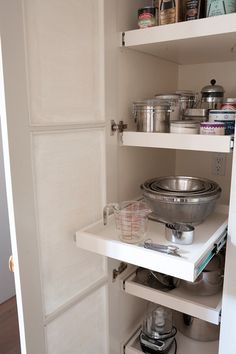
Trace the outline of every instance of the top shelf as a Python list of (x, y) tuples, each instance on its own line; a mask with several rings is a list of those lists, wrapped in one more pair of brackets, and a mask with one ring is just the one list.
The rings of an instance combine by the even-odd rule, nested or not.
[(134, 30), (123, 32), (121, 40), (121, 46), (154, 55), (160, 58), (180, 64), (192, 64), (208, 62), (215, 62), (232, 61), (236, 60), (236, 13), (224, 15), (179, 23)]

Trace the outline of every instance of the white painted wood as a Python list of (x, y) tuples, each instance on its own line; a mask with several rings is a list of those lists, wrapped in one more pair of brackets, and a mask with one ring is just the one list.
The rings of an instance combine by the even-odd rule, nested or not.
[(0, 130), (0, 285), (0, 304), (4, 302), (8, 299), (15, 295), (14, 276), (13, 274), (9, 272), (8, 262), (9, 258), (12, 253), (11, 248), (10, 235), (9, 224), (9, 220), (7, 207), (7, 203), (6, 190), (4, 169), (3, 154), (2, 146), (1, 129)]
[[(190, 354), (188, 353), (195, 354), (217, 354), (218, 352), (218, 347), (219, 343), (218, 341), (208, 342), (201, 342), (193, 340), (183, 335), (179, 332), (178, 331), (176, 338), (178, 346), (178, 351), (176, 352), (183, 354)], [(139, 335), (140, 331), (138, 331), (131, 339), (128, 343), (125, 350), (125, 354), (142, 354), (143, 352), (140, 345), (139, 340)], [(173, 346), (169, 352), (169, 354), (173, 354), (174, 353), (174, 349)]]
[(161, 133), (132, 132), (126, 131), (128, 132), (123, 132), (121, 139), (121, 144), (126, 146), (148, 147), (170, 149), (187, 150), (204, 151), (217, 152), (228, 153), (232, 151), (233, 143), (230, 136), (216, 136), (187, 134)]
[(108, 333), (108, 329), (106, 325), (107, 321), (106, 314), (107, 292), (107, 287), (105, 285), (91, 294), (50, 323), (48, 325), (46, 329), (46, 334), (48, 341), (48, 354), (73, 354), (84, 353), (92, 354), (96, 353), (109, 354), (108, 341), (107, 343)]
[(45, 340), (43, 324), (43, 314), (37, 242), (37, 230), (36, 223), (32, 173), (32, 165), (30, 147), (30, 136), (28, 130), (28, 100), (26, 88), (25, 57), (21, 4), (20, 0), (5, 1), (0, 0), (0, 32), (1, 42), (0, 65), (0, 111), (4, 159), (6, 186), (12, 249), (15, 267), (14, 273), (21, 344), (21, 354), (45, 354)]
[[(186, 246), (182, 245), (178, 248), (181, 257), (177, 257), (160, 253), (144, 248), (142, 244), (138, 245), (127, 244), (119, 240), (119, 232), (115, 227), (114, 216), (109, 217), (108, 225), (104, 226), (102, 220), (90, 226), (76, 232), (76, 245), (80, 248), (129, 263), (140, 266), (174, 276), (185, 280), (194, 281), (196, 278), (195, 270), (201, 260), (209, 251), (227, 226), (227, 217), (226, 210), (224, 209), (216, 211), (207, 218), (208, 219), (195, 228), (195, 242), (191, 245)], [(151, 239), (155, 243), (167, 245), (168, 243), (164, 235), (164, 225), (149, 220), (148, 232), (145, 239)]]
[[(104, 75), (103, 14), (103, 1), (96, 0), (88, 2), (85, 10), (83, 1), (60, 1), (24, 0), (25, 27), (27, 51), (28, 71), (30, 98), (30, 120), (32, 125), (79, 122), (83, 123), (104, 121)], [(84, 17), (84, 13), (89, 14)]]
[(136, 296), (169, 308), (174, 309), (177, 311), (182, 312), (201, 319), (218, 325), (221, 308), (221, 301), (222, 295), (221, 293), (211, 296), (201, 296), (193, 295), (185, 290), (181, 283), (179, 287), (167, 292), (155, 289), (139, 284), (134, 281), (135, 275), (135, 273), (124, 282), (125, 292), (134, 296)]
[[(139, 51), (158, 56), (160, 58), (165, 59), (180, 64), (186, 64), (206, 62), (212, 62), (231, 61), (236, 59), (235, 41), (236, 25), (235, 26), (236, 13), (226, 15), (202, 19), (195, 21), (190, 21), (162, 26), (158, 26), (145, 29), (134, 30), (125, 32), (125, 47), (131, 48)], [(122, 35), (119, 42), (122, 47)]]
[[(108, 322), (106, 289), (97, 296), (97, 286), (104, 286), (107, 281), (105, 259), (79, 250), (73, 244), (73, 234), (79, 225), (84, 226), (89, 220), (94, 221), (100, 216), (101, 206), (105, 201), (105, 181), (104, 88), (103, 1), (90, 3), (91, 21), (95, 21), (87, 38), (83, 27), (78, 35), (78, 6), (84, 8), (82, 1), (75, 2), (33, 1), (14, 0), (10, 2), (0, 1), (0, 26), (3, 54), (3, 74), (1, 71), (1, 120), (3, 135), (9, 212), (13, 253), (14, 259), (18, 309), (21, 337), (21, 354), (42, 354), (50, 352), (77, 353), (80, 346), (86, 354), (96, 352), (100, 354), (108, 353)], [(94, 344), (89, 343), (84, 318), (91, 324), (91, 317), (87, 315), (92, 308), (91, 302), (99, 308), (94, 319), (93, 326), (98, 329)], [(73, 45), (77, 46), (79, 36), (79, 54), (83, 55), (83, 44), (87, 59), (74, 58)], [(84, 301), (78, 312), (69, 309), (84, 297), (91, 296), (92, 301)], [(26, 17), (39, 32), (35, 33), (28, 23), (24, 23), (26, 39), (23, 35), (23, 21)], [(69, 342), (65, 340), (65, 327), (71, 336), (67, 335)], [(22, 20), (22, 5), (24, 5), (25, 16)], [(92, 179), (90, 196), (87, 188)], [(67, 322), (72, 322), (73, 332)], [(35, 130), (40, 124), (39, 135)], [(49, 292), (50, 299), (45, 302)], [(54, 124), (55, 131), (49, 126)], [(28, 46), (25, 51), (25, 39)], [(81, 68), (85, 61), (87, 66)], [(63, 133), (62, 128), (63, 123), (65, 128)], [(49, 312), (51, 317), (45, 317)], [(42, 65), (37, 66), (39, 60)], [(51, 262), (44, 262), (45, 258)]]
[(236, 263), (236, 155), (234, 152), (233, 157), (233, 162), (231, 183), (230, 204), (229, 214), (228, 237), (226, 257), (225, 273), (224, 280), (223, 298), (222, 307), (222, 322), (220, 340), (220, 354), (231, 354), (234, 352), (236, 345), (235, 330), (236, 332), (236, 319), (234, 315), (236, 308), (236, 275), (235, 271)]
[(86, 252), (77, 250), (72, 241), (72, 235), (79, 225), (83, 226), (100, 218), (102, 208), (105, 203), (105, 161), (104, 130), (75, 130), (66, 132), (34, 133), (32, 140), (32, 146), (34, 153), (35, 182), (38, 216), (39, 242), (42, 273), (42, 281), (46, 316), (57, 310), (61, 306), (105, 275), (106, 271), (106, 262), (102, 257)]

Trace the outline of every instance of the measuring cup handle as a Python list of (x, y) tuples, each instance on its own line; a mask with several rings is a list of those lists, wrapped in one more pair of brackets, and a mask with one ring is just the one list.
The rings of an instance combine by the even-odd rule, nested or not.
[(113, 213), (114, 209), (114, 208), (118, 206), (118, 204), (114, 203), (110, 203), (106, 205), (103, 209), (103, 221), (104, 225), (107, 225), (108, 217), (109, 215)]

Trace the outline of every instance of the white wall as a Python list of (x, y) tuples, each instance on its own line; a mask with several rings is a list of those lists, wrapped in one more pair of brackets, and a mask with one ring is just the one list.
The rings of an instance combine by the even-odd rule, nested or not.
[(2, 303), (8, 299), (15, 295), (14, 278), (13, 273), (10, 273), (8, 269), (8, 260), (11, 253), (10, 234), (9, 229), (8, 216), (6, 196), (5, 183), (4, 171), (3, 158), (2, 147), (1, 130), (0, 132), (0, 303)]

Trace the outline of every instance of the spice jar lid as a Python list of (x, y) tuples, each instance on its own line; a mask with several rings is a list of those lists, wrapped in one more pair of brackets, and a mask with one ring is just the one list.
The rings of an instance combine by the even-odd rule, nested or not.
[(208, 85), (202, 88), (201, 92), (203, 97), (207, 97), (211, 96), (216, 97), (223, 97), (225, 91), (223, 87), (220, 85), (216, 85), (216, 80), (214, 79), (212, 79), (210, 83), (212, 84), (210, 85)]
[(151, 13), (155, 15), (156, 8), (152, 6), (145, 6), (147, 7), (143, 7), (138, 9), (138, 15), (139, 15), (143, 13)]

